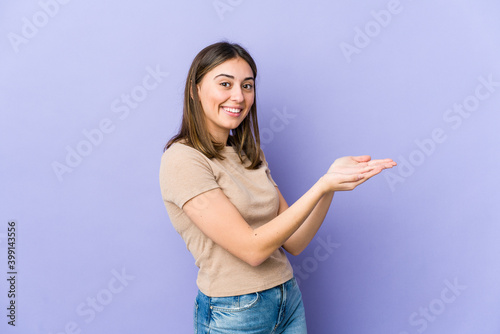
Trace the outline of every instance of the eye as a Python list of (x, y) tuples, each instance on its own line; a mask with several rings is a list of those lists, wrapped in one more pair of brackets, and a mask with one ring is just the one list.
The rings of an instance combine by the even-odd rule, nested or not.
[(251, 90), (253, 89), (253, 85), (249, 83), (245, 84), (243, 86), (244, 89)]
[(221, 82), (220, 85), (224, 87), (230, 87), (230, 83), (228, 82)]

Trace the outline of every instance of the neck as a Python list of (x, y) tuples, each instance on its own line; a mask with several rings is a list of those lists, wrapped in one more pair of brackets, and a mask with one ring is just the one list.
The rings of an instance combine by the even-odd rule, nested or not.
[(229, 131), (225, 132), (211, 133), (212, 139), (219, 143), (223, 143), (225, 146), (227, 142), (229, 137)]

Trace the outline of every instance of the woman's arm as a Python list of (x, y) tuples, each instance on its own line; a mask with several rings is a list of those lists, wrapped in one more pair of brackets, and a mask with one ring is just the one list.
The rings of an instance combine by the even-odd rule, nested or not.
[(290, 237), (304, 221), (324, 193), (323, 184), (320, 180), (310, 189), (285, 212), (262, 226), (254, 229), (245, 221), (236, 208), (219, 188), (201, 194), (184, 204), (183, 209), (187, 215), (205, 235), (234, 255), (253, 266), (257, 266), (264, 261)]
[[(309, 190), (292, 205), (271, 221), (255, 229), (248, 225), (238, 211), (220, 189), (214, 189), (201, 194), (188, 201), (182, 208), (187, 215), (204, 234), (232, 254), (253, 266), (257, 266), (263, 262), (277, 249), (283, 245), (299, 228), (306, 220), (324, 196), (335, 191), (350, 190), (377, 174), (385, 167), (376, 167), (365, 164), (353, 164), (345, 166), (339, 166), (334, 171), (330, 171), (319, 179)], [(313, 231), (310, 227), (305, 231)]]
[[(322, 196), (314, 208), (301, 226), (290, 237), (283, 245), (284, 250), (295, 256), (300, 254), (307, 246), (314, 237), (322, 224), (331, 204), (335, 192), (328, 192)], [(279, 195), (280, 200), (279, 215), (288, 209), (288, 204), (277, 187), (276, 188)]]
[[(315, 207), (307, 218), (297, 231), (283, 244), (283, 248), (293, 255), (298, 255), (304, 250), (314, 237), (321, 226), (332, 202), (334, 192), (328, 192), (323, 195)], [(346, 157), (338, 159), (332, 165), (329, 170), (328, 173), (345, 170), (344, 167), (355, 166), (372, 166), (375, 172), (372, 176), (377, 174), (384, 169), (393, 167), (395, 164), (391, 159), (375, 160), (371, 160), (370, 156), (361, 156), (357, 157)], [(279, 214), (286, 212), (288, 205), (284, 198), (277, 188), (280, 199), (280, 203)]]

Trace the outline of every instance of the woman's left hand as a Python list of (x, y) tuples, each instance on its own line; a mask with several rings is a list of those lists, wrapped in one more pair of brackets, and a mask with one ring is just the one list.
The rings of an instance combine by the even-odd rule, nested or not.
[(397, 165), (392, 159), (378, 159), (372, 160), (369, 155), (364, 155), (362, 156), (349, 156), (336, 159), (334, 163), (330, 167), (327, 173), (352, 174), (358, 174), (364, 182), (375, 175), (379, 174), (382, 170), (386, 169), (391, 168)]

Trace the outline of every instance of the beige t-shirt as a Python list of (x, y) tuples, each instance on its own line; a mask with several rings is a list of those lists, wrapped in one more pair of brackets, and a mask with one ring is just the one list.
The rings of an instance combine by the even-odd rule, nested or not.
[(244, 169), (250, 163), (246, 159), (243, 166), (234, 147), (226, 146), (222, 152), (225, 160), (209, 159), (196, 149), (180, 143), (175, 143), (162, 155), (160, 171), (160, 183), (163, 199), (171, 221), (177, 232), (181, 235), (199, 268), (197, 283), (200, 290), (205, 294), (212, 297), (219, 297), (240, 295), (268, 289), (285, 282), (293, 277), (293, 270), (282, 248), (277, 250), (259, 266), (254, 267), (234, 256), (207, 237), (188, 217), (182, 209), (186, 202), (193, 198), (194, 204), (202, 206), (207, 204), (193, 197), (219, 187), (237, 209), (248, 224), (254, 228), (261, 226), (277, 216), (279, 205), (279, 198), (266, 161), (264, 160), (260, 168), (254, 170)]

